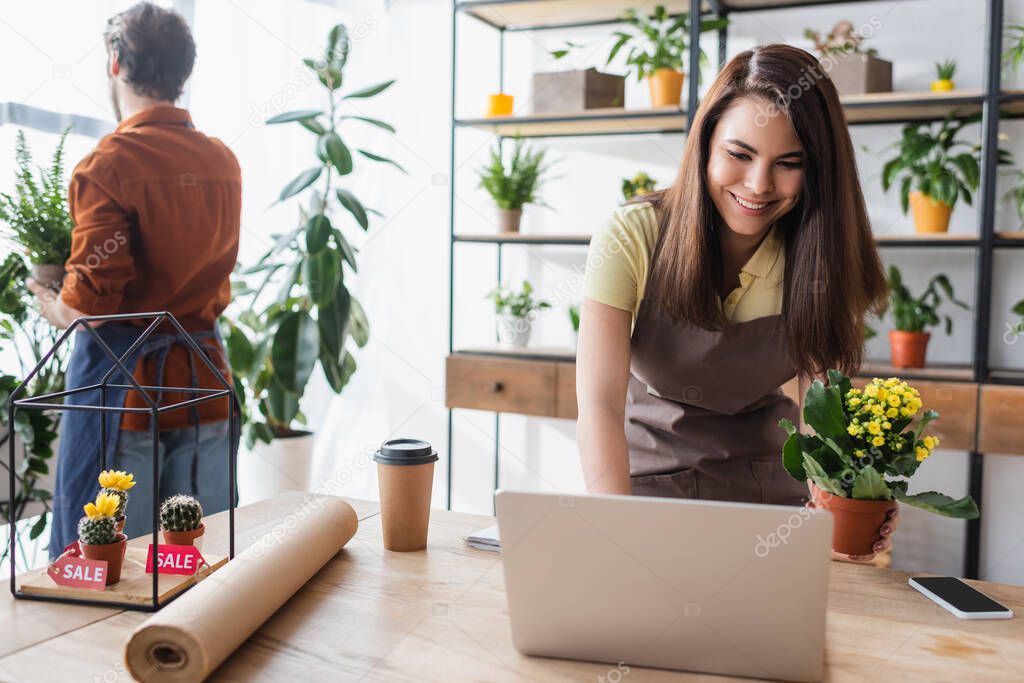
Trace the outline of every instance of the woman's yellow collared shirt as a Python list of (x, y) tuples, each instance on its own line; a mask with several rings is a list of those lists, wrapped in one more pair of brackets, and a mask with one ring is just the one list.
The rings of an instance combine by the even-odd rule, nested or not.
[[(649, 277), (651, 257), (657, 241), (659, 228), (656, 212), (650, 203), (644, 202), (617, 208), (610, 219), (593, 235), (589, 247), (583, 289), (583, 297), (632, 313), (634, 325)], [(722, 302), (724, 312), (728, 320), (736, 323), (782, 313), (785, 247), (774, 225), (739, 273), (740, 286), (732, 290)]]

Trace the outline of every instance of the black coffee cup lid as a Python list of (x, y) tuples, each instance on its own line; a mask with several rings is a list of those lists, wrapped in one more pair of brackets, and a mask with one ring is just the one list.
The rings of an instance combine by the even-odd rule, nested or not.
[(431, 444), (423, 440), (408, 438), (399, 438), (385, 441), (373, 457), (376, 462), (389, 465), (416, 465), (429, 463), (437, 461), (439, 457)]

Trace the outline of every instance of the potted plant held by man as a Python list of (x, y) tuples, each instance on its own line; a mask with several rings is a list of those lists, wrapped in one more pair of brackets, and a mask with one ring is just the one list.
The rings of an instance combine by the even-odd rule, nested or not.
[(940, 443), (936, 437), (923, 434), (927, 426), (940, 416), (933, 410), (925, 411), (912, 429), (912, 424), (922, 408), (919, 392), (898, 378), (875, 378), (862, 389), (856, 389), (840, 371), (828, 370), (828, 387), (816, 379), (807, 390), (803, 404), (804, 421), (816, 432), (812, 435), (801, 434), (789, 419), (778, 423), (788, 434), (782, 453), (784, 467), (790, 475), (801, 482), (809, 480), (814, 507), (828, 510), (834, 517), (833, 550), (848, 555), (870, 555), (886, 516), (903, 503), (945, 516), (972, 520), (980, 515), (971, 496), (957, 499), (932, 491), (908, 495), (909, 480)]
[[(914, 297), (904, 283), (899, 268), (890, 264), (888, 276), (890, 310), (895, 328), (889, 332), (892, 366), (899, 368), (924, 368), (927, 346), (931, 334), (924, 328), (939, 325), (940, 321), (938, 310), (944, 294), (946, 300), (968, 311), (970, 306), (955, 298), (951, 283), (945, 274), (937, 274), (929, 281), (923, 295)], [(943, 315), (945, 334), (950, 335), (952, 330), (952, 319), (947, 315)]]
[(486, 295), (494, 302), (497, 319), (499, 341), (501, 345), (516, 348), (526, 348), (536, 316), (537, 311), (551, 308), (551, 303), (533, 298), (533, 286), (525, 279), (519, 292), (499, 285)]
[(69, 130), (65, 130), (60, 138), (48, 168), (35, 168), (23, 131), (19, 130), (16, 137), (15, 160), (17, 168), (13, 195), (0, 192), (0, 221), (6, 223), (10, 238), (20, 247), (31, 264), (31, 276), (44, 287), (59, 288), (64, 276), (64, 263), (70, 255), (72, 223), (67, 206), (67, 187), (64, 180), (64, 147)]
[(543, 178), (550, 168), (550, 164), (545, 164), (545, 150), (532, 150), (525, 147), (521, 138), (516, 138), (508, 166), (504, 163), (500, 142), (491, 149), (489, 163), (478, 170), (481, 186), (489, 193), (497, 208), (499, 231), (505, 233), (517, 233), (520, 228), (523, 206), (530, 203), (542, 206), (548, 206), (536, 196)]
[(340, 131), (349, 124), (374, 126), (393, 133), (394, 129), (385, 122), (362, 115), (353, 102), (374, 97), (394, 84), (392, 80), (342, 94), (340, 89), (351, 43), (344, 25), (338, 25), (329, 30), (326, 51), (321, 59), (303, 61), (324, 88), (327, 102), (325, 109), (292, 111), (267, 119), (268, 124), (295, 123), (313, 136), (313, 165), (291, 180), (280, 192), (278, 202), (301, 196), (308, 198), (307, 208), (299, 208), (299, 225), (276, 237), (273, 245), (253, 266), (239, 270), (239, 278), (233, 285), (238, 313), (223, 319), (226, 345), (237, 394), (243, 401), (244, 437), (250, 453), (243, 453), (238, 466), (240, 499), (257, 500), (286, 490), (307, 488), (312, 460), (313, 435), (300, 427), (306, 423), (299, 405), (313, 371), (319, 366), (331, 390), (339, 394), (357, 369), (350, 342), (360, 349), (368, 343), (369, 329), (365, 311), (345, 285), (345, 275), (357, 271), (356, 251), (350, 240), (368, 229), (372, 212), (345, 186), (362, 160), (391, 165), (404, 172), (397, 162), (353, 145), (354, 134), (343, 139)]

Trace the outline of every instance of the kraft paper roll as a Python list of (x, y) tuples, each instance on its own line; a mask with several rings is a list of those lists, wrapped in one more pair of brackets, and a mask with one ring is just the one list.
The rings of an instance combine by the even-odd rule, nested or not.
[(357, 530), (358, 518), (352, 507), (337, 497), (312, 495), (298, 503), (293, 520), (283, 518), (275, 529), (143, 623), (135, 631), (126, 646), (125, 662), (132, 676), (142, 682), (191, 683), (203, 680), (212, 672), (317, 572), (350, 540)]

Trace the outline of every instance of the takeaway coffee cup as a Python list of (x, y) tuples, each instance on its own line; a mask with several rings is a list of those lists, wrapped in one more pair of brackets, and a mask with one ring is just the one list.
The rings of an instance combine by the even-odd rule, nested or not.
[(438, 459), (438, 455), (429, 443), (420, 439), (400, 438), (384, 442), (373, 457), (377, 463), (384, 547), (393, 551), (412, 551), (426, 548), (434, 465)]

